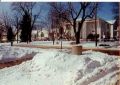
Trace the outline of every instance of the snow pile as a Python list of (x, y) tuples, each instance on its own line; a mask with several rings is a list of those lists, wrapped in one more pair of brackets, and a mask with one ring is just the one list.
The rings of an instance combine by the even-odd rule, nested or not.
[(7, 46), (1, 45), (0, 48), (0, 60), (1, 62), (5, 62), (17, 59), (18, 58), (20, 58), (27, 54), (31, 54), (33, 52), (39, 52), (38, 48), (37, 50), (35, 49), (24, 48), (16, 47)]
[(25, 62), (21, 64), (20, 65), (2, 69), (0, 71), (0, 85), (41, 85), (111, 85), (115, 84), (118, 79), (118, 73), (120, 73), (120, 68), (119, 70), (120, 64), (120, 59), (119, 59), (115, 56), (109, 56), (109, 55), (98, 52), (88, 51), (84, 52), (83, 55), (73, 55), (65, 52), (61, 52), (57, 50), (45, 50), (40, 53), (37, 54), (32, 60)]

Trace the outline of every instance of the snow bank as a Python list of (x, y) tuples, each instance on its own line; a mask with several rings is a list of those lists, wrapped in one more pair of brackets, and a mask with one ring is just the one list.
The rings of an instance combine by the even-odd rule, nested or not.
[(42, 50), (41, 48), (41, 53), (38, 53), (32, 60), (25, 62), (21, 64), (20, 65), (2, 69), (0, 71), (0, 85), (41, 85), (110, 85), (110, 83), (115, 84), (118, 79), (118, 75), (116, 74), (120, 73), (120, 68), (119, 70), (120, 64), (120, 58), (119, 60), (116, 56), (112, 56), (98, 52), (88, 51), (84, 52), (83, 55), (73, 55), (69, 53), (65, 52), (61, 52), (58, 50)]
[(1, 45), (0, 48), (0, 62), (5, 62), (10, 61), (15, 59), (20, 58), (27, 54), (31, 54), (33, 52), (39, 52), (38, 48), (36, 51), (36, 49), (32, 49), (20, 47), (12, 47), (14, 46), (10, 47), (12, 46), (7, 46)]

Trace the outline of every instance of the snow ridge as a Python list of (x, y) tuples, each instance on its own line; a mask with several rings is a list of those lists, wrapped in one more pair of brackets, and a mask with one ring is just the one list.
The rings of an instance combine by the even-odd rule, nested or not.
[[(39, 52), (38, 49), (35, 49), (31, 51), (37, 51), (38, 53), (34, 57), (32, 60), (24, 62), (22, 64), (15, 66), (7, 68), (1, 69), (0, 72), (0, 79), (1, 85), (43, 85), (108, 85), (108, 83), (110, 83), (114, 84), (118, 80), (117, 77), (120, 72), (120, 62), (119, 64), (120, 59), (115, 56), (111, 56), (103, 53), (90, 51), (83, 52), (83, 55), (74, 55), (70, 53), (65, 52), (61, 52), (58, 50), (50, 50), (52, 49), (47, 50), (39, 49)], [(114, 83), (113, 80), (116, 80)], [(103, 82), (102, 83), (102, 84), (99, 83)]]

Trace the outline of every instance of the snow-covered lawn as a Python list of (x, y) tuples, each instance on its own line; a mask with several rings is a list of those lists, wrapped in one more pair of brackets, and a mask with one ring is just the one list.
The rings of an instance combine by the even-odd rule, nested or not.
[[(53, 41), (33, 41), (28, 44), (24, 42), (18, 43), (16, 41), (12, 44), (17, 45), (30, 45), (41, 46), (61, 46), (61, 41), (56, 41), (55, 40), (54, 45), (53, 45)], [(113, 42), (98, 42), (97, 48), (104, 48), (108, 47), (109, 49), (113, 48), (111, 49), (120, 49), (120, 45), (119, 41), (115, 41)], [(82, 41), (82, 43), (81, 41), (79, 45), (84, 46), (82, 47), (92, 48), (90, 47), (95, 48), (96, 48), (95, 43), (96, 42), (90, 41)], [(62, 41), (62, 45), (67, 47), (71, 47), (73, 45), (71, 43), (75, 42), (74, 43), (76, 42), (74, 41)], [(0, 43), (0, 45), (2, 45), (6, 46), (6, 45), (10, 46), (11, 45), (10, 42), (6, 42), (8, 43)], [(105, 44), (110, 46), (99, 46), (101, 44)]]
[[(53, 46), (53, 41), (34, 41), (29, 43), (31, 45), (35, 45), (48, 46)], [(115, 45), (118, 45), (118, 41), (114, 41), (116, 42), (98, 42), (98, 44), (97, 48), (100, 47), (98, 48), (103, 48), (103, 46), (98, 46), (101, 44), (106, 44), (113, 48), (117, 48), (119, 47)], [(96, 47), (95, 44), (95, 42), (91, 41), (83, 41), (78, 45), (82, 45), (84, 47), (88, 47), (89, 48), (94, 47), (92, 48)], [(62, 41), (62, 45), (64, 46), (68, 46), (69, 47), (73, 45), (71, 43), (76, 41)], [(60, 46), (61, 45), (61, 41), (55, 41), (54, 46)], [(24, 44), (24, 45), (28, 43), (26, 43), (20, 43), (16, 45), (23, 45)], [(15, 42), (15, 44), (16, 44), (16, 43)]]
[(11, 47), (8, 49), (13, 48), (15, 48), (14, 51), (8, 50), (11, 52), (15, 52), (21, 50), (20, 54), (26, 52), (25, 49), (28, 52), (39, 52), (34, 57), (32, 60), (24, 62), (22, 64), (7, 68), (1, 69), (0, 72), (0, 85), (113, 85), (117, 82), (118, 78), (118, 74), (120, 73), (120, 59), (116, 56), (111, 56), (103, 53), (90, 51), (86, 51), (81, 55), (73, 55), (69, 50), (65, 50), (61, 52), (60, 50), (52, 49), (37, 49), (15, 47)]

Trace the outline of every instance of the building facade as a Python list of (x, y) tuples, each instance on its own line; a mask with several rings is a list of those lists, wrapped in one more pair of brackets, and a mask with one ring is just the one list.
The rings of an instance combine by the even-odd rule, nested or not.
[(120, 20), (116, 19), (113, 25), (114, 32), (113, 30), (113, 32), (114, 38), (119, 39), (119, 34), (120, 30), (119, 25), (119, 21)]
[(1, 22), (0, 25), (0, 42), (6, 42), (7, 40), (7, 30), (3, 24)]
[(32, 40), (47, 40), (48, 38), (48, 30), (44, 29), (40, 30), (32, 30)]
[[(111, 24), (107, 22), (106, 21), (99, 18), (96, 20), (97, 26), (97, 34), (99, 34), (99, 40), (103, 40), (101, 39), (106, 38), (110, 39), (110, 37), (113, 37), (113, 32), (112, 34), (113, 30), (111, 30)], [(86, 40), (88, 35), (91, 34), (95, 34), (95, 20), (93, 19), (88, 19), (84, 21), (80, 34), (80, 39)], [(71, 37), (74, 37), (74, 31), (72, 26), (68, 23), (64, 26), (64, 30), (69, 29), (69, 30)], [(77, 25), (76, 28), (78, 28), (78, 24), (81, 20), (78, 19), (77, 21)]]

